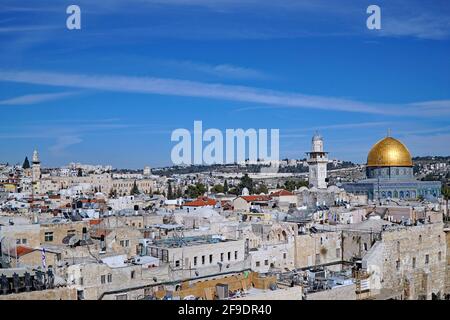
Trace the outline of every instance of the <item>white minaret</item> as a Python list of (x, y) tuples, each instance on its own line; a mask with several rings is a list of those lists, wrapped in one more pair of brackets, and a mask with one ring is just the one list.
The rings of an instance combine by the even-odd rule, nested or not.
[(32, 178), (33, 190), (35, 194), (41, 193), (40, 192), (40, 185), (41, 173), (41, 169), (39, 157), (37, 150), (36, 149), (33, 153), (32, 162)]
[(327, 156), (328, 152), (323, 152), (323, 138), (316, 133), (312, 139), (312, 151), (308, 153), (309, 157), (308, 161), (309, 167), (309, 182), (310, 186), (318, 188), (327, 188), (327, 184), (326, 180), (327, 176), (327, 168), (328, 158)]

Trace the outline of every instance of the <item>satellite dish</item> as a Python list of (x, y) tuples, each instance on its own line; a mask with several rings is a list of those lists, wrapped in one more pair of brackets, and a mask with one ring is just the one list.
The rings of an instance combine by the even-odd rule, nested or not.
[(75, 235), (73, 236), (69, 239), (69, 243), (67, 243), (71, 246), (73, 246), (79, 242), (81, 240)]

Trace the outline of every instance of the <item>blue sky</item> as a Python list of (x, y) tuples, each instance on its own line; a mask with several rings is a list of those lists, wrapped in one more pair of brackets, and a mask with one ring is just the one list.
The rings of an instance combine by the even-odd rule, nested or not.
[[(177, 128), (193, 129), (194, 120), (202, 120), (204, 128), (280, 128), (280, 156), (291, 158), (303, 158), (310, 147), (310, 136), (317, 130), (324, 136), (326, 148), (332, 157), (363, 163), (371, 145), (384, 136), (388, 128), (407, 145), (413, 155), (450, 155), (450, 6), (444, 1), (392, 0), (388, 1), (258, 0), (155, 0), (65, 1), (61, 0), (21, 1), (2, 0), (0, 7), (0, 162), (18, 163), (35, 148), (39, 149), (44, 166), (64, 165), (72, 161), (132, 168), (170, 165), (171, 131)], [(74, 3), (81, 7), (82, 30), (66, 30), (66, 7)], [(374, 3), (381, 7), (382, 29), (371, 31), (366, 28), (366, 7)]]

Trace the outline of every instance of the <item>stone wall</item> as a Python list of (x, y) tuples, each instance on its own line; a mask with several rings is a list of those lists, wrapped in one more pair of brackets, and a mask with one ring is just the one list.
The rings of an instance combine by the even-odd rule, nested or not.
[(237, 300), (302, 300), (302, 286), (296, 286), (292, 287), (274, 290), (267, 290), (263, 292), (250, 295), (236, 299)]
[(47, 290), (26, 292), (15, 294), (4, 295), (0, 295), (0, 300), (77, 300), (77, 293), (76, 289), (64, 288), (57, 288), (55, 289), (51, 289)]
[(341, 247), (341, 232), (320, 232), (322, 233), (299, 235), (295, 237), (295, 268), (303, 268), (319, 264), (323, 264), (341, 261), (342, 256)]
[(373, 263), (381, 275), (380, 279), (383, 289), (390, 289), (404, 292), (403, 299), (431, 299), (433, 293), (442, 295), (445, 290), (447, 245), (442, 223), (437, 223), (417, 226), (403, 227), (382, 232), (382, 246), (379, 247), (382, 253), (376, 260), (381, 260)]
[(311, 293), (306, 295), (306, 300), (356, 300), (356, 284), (351, 284), (353, 285), (348, 285), (334, 288), (329, 290), (326, 290), (318, 292)]

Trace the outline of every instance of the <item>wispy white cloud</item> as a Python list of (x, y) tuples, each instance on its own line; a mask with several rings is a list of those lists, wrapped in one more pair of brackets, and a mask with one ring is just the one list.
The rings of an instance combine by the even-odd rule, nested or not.
[(63, 154), (65, 154), (64, 153), (68, 147), (81, 143), (83, 141), (80, 137), (76, 136), (62, 136), (57, 138), (56, 144), (52, 145), (54, 146), (49, 147), (49, 151), (54, 155), (59, 156)]
[(378, 121), (374, 122), (366, 122), (346, 123), (342, 124), (322, 125), (305, 128), (291, 129), (287, 129), (283, 131), (298, 132), (308, 131), (319, 130), (326, 130), (345, 129), (358, 128), (379, 127), (385, 127), (391, 124), (392, 124), (392, 122), (382, 121)]
[(391, 104), (369, 103), (343, 98), (307, 95), (306, 94), (286, 92), (243, 86), (207, 83), (193, 81), (150, 77), (141, 77), (73, 74), (29, 71), (0, 71), (0, 81), (6, 81), (33, 84), (109, 91), (193, 97), (216, 99), (264, 104), (276, 107), (295, 108), (304, 108), (377, 114), (400, 115), (411, 115), (430, 116), (450, 114), (450, 100), (411, 103), (407, 104)]
[(170, 66), (174, 67), (202, 73), (219, 77), (227, 78), (246, 79), (265, 79), (270, 77), (262, 71), (250, 68), (243, 67), (230, 64), (210, 64), (198, 62), (183, 60), (184, 61), (176, 60), (158, 60), (157, 62), (162, 65)]
[(40, 25), (24, 25), (20, 26), (6, 26), (0, 27), (0, 33), (21, 33), (28, 32), (41, 31), (54, 30), (61, 29), (61, 27), (54, 26), (50, 25), (46, 26)]
[(75, 92), (63, 92), (61, 93), (52, 93), (38, 94), (34, 94), (24, 95), (4, 100), (0, 100), (0, 105), (29, 105), (52, 101), (61, 99), (78, 94)]
[(400, 15), (387, 17), (386, 19), (383, 19), (383, 26), (379, 33), (383, 36), (389, 36), (398, 37), (407, 36), (425, 39), (440, 40), (448, 38), (450, 35), (450, 16), (446, 15), (442, 15), (437, 13), (438, 14), (421, 14), (417, 16), (404, 16)]

